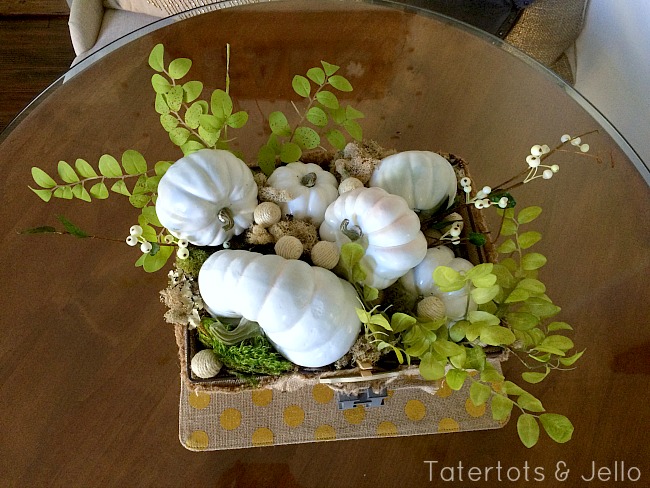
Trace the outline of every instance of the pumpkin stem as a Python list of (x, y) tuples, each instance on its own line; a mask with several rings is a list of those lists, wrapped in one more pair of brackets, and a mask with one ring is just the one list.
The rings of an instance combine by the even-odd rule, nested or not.
[(217, 216), (219, 221), (223, 224), (223, 230), (227, 231), (231, 230), (234, 226), (234, 218), (231, 208), (225, 207), (219, 211)]
[(357, 225), (353, 225), (352, 227), (348, 227), (350, 223), (349, 219), (344, 219), (341, 223), (340, 227), (340, 231), (347, 237), (353, 241), (360, 239), (363, 235), (362, 229)]
[(309, 188), (315, 186), (317, 178), (317, 176), (315, 172), (311, 172), (304, 175), (301, 180), (301, 184)]

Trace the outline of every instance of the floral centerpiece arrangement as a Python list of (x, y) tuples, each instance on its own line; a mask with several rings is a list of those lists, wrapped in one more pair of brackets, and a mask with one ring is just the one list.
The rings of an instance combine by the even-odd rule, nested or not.
[[(529, 250), (542, 236), (528, 227), (543, 210), (536, 206), (520, 208), (511, 192), (520, 185), (554, 176), (560, 168), (548, 159), (565, 149), (586, 153), (589, 148), (578, 136), (563, 135), (557, 146), (533, 145), (521, 173), (495, 187), (476, 185), (467, 172), (467, 165), (456, 156), (419, 150), (397, 152), (362, 138), (361, 112), (338, 99), (353, 88), (335, 65), (325, 62), (293, 78), (296, 116), (275, 112), (268, 114), (270, 136), (253, 163), (228, 150), (228, 132), (246, 125), (248, 113), (236, 110), (229, 93), (230, 78), (204, 101), (201, 81), (182, 81), (190, 71), (191, 61), (182, 57), (165, 64), (163, 45), (156, 45), (149, 57), (157, 113), (172, 142), (180, 148), (184, 156), (176, 161), (160, 161), (151, 166), (142, 154), (128, 149), (119, 159), (103, 154), (95, 167), (82, 159), (57, 165), (58, 181), (41, 169), (33, 167), (34, 191), (46, 203), (53, 197), (88, 201), (108, 198), (111, 192), (125, 195), (140, 213), (125, 242), (141, 249), (135, 265), (149, 272), (159, 271), (173, 258), (168, 287), (160, 293), (168, 307), (167, 320), (185, 329), (198, 346), (190, 362), (195, 378), (238, 377), (254, 387), (260, 377), (279, 376), (298, 370), (317, 371), (357, 367), (382, 371), (413, 365), (425, 380), (443, 380), (455, 391), (470, 381), (470, 399), (476, 406), (489, 403), (494, 420), (504, 420), (518, 410), (517, 430), (524, 446), (536, 445), (542, 428), (557, 443), (570, 440), (574, 428), (566, 416), (547, 412), (539, 399), (500, 373), (488, 359), (492, 355), (517, 357), (526, 367), (520, 378), (526, 383), (540, 383), (554, 370), (570, 369), (581, 356), (564, 332), (572, 330), (568, 323), (552, 319), (559, 312), (537, 275), (547, 258)], [(62, 229), (46, 226), (25, 231), (92, 237), (61, 216)], [(501, 217), (500, 229), (488, 233), (481, 212), (496, 211)]]

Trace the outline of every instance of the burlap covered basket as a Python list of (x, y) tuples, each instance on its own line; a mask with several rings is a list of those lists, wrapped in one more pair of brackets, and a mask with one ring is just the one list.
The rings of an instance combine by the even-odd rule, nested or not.
[[(334, 389), (350, 393), (357, 393), (361, 390), (371, 388), (376, 391), (390, 385), (394, 387), (406, 384), (413, 386), (418, 385), (433, 392), (437, 389), (435, 382), (427, 382), (420, 377), (417, 364), (396, 366), (388, 370), (363, 364), (343, 369), (329, 367), (313, 369), (300, 367), (297, 371), (278, 376), (259, 375), (253, 385), (227, 373), (220, 373), (216, 378), (204, 379), (195, 376), (190, 367), (191, 358), (203, 347), (197, 339), (196, 333), (185, 326), (175, 324), (175, 335), (178, 346), (182, 380), (189, 391), (227, 393), (240, 392), (246, 390), (270, 388), (279, 391), (294, 391), (308, 384), (323, 383)], [(495, 262), (496, 254), (489, 238), (484, 245), (480, 247), (467, 243), (466, 239), (456, 246), (455, 253), (475, 264)], [(462, 237), (467, 237), (471, 231), (489, 236), (488, 226), (482, 213), (473, 206), (462, 206), (459, 211), (468, 225), (463, 229)], [(458, 180), (469, 175), (468, 165), (465, 161), (451, 154), (442, 155), (452, 163)], [(486, 352), (492, 360), (504, 360), (505, 356), (499, 348), (488, 347)], [(329, 160), (320, 161), (321, 165), (328, 165)]]

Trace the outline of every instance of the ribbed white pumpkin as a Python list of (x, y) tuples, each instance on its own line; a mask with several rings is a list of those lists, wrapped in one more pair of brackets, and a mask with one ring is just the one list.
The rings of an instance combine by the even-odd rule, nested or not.
[(251, 171), (245, 163), (228, 151), (222, 150), (203, 149), (181, 158), (168, 169), (159, 182), (156, 206), (156, 213), (162, 225), (175, 235), (199, 246), (219, 246), (235, 235), (239, 235), (249, 227), (253, 221), (253, 213), (257, 203), (257, 187)]
[(209, 257), (201, 268), (198, 278), (200, 293), (207, 308), (215, 317), (244, 317), (249, 320), (258, 322), (268, 338), (282, 355), (296, 364), (307, 367), (320, 367), (338, 360), (351, 348), (360, 331), (360, 322), (355, 310), (359, 305), (357, 294), (352, 285), (324, 268), (314, 267), (302, 261), (285, 259), (276, 255), (266, 255), (240, 250), (221, 250)]
[(341, 247), (352, 240), (340, 227), (347, 221), (347, 228), (361, 230), (361, 237), (356, 240), (366, 251), (361, 263), (367, 272), (366, 284), (379, 289), (384, 289), (393, 283), (410, 269), (419, 264), (426, 254), (427, 242), (421, 231), (419, 218), (408, 206), (402, 197), (390, 194), (380, 188), (368, 188), (362, 187), (344, 193), (328, 207), (325, 213), (325, 219), (320, 228), (320, 235), (323, 240), (335, 242)]
[(406, 290), (415, 295), (422, 296), (436, 296), (442, 300), (446, 308), (446, 314), (449, 319), (456, 321), (464, 318), (468, 309), (469, 300), (469, 310), (476, 310), (477, 306), (470, 296), (468, 287), (452, 292), (441, 292), (433, 280), (433, 273), (438, 266), (446, 266), (458, 271), (467, 271), (473, 267), (472, 263), (462, 258), (455, 257), (452, 250), (444, 246), (437, 247), (428, 249), (424, 258), (418, 265), (403, 276), (400, 281)]
[(391, 193), (403, 197), (407, 202), (409, 207), (417, 211), (423, 211), (435, 209), (446, 203), (449, 207), (456, 196), (457, 182), (455, 171), (449, 162), (443, 157), (436, 153), (428, 151), (406, 151), (391, 155), (381, 160), (370, 179), (369, 186), (382, 188)]
[(287, 191), (294, 197), (291, 201), (280, 204), (284, 214), (290, 214), (299, 219), (309, 219), (317, 226), (322, 223), (326, 209), (338, 196), (338, 182), (333, 175), (316, 164), (312, 163), (293, 162), (277, 168), (268, 179), (269, 186)]

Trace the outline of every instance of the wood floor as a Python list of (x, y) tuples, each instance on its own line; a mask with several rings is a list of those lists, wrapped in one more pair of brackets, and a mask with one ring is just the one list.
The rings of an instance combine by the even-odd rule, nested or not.
[(0, 105), (0, 131), (43, 90), (65, 72), (72, 62), (74, 55), (67, 24), (69, 11), (65, 0), (1, 0), (0, 5), (0, 85), (3, 91), (3, 101)]

